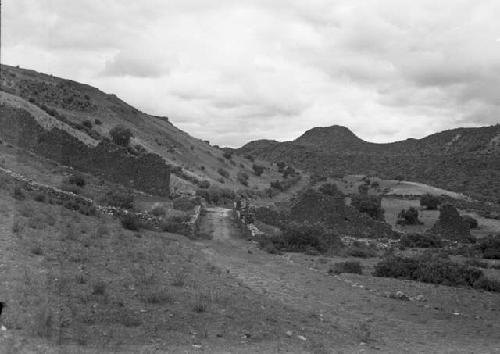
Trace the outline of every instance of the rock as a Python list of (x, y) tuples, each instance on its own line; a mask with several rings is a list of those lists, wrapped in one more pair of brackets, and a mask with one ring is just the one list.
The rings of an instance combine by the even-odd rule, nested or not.
[(409, 301), (409, 297), (406, 295), (401, 291), (398, 291), (394, 294), (392, 294), (388, 297), (401, 300), (405, 301)]
[(426, 300), (424, 296), (420, 294), (421, 295), (417, 295), (415, 298), (416, 301), (422, 302), (426, 301)]
[(306, 341), (307, 340), (304, 336), (300, 335), (298, 335), (297, 338), (303, 341)]
[(289, 337), (291, 337), (293, 333), (293, 332), (289, 330), (290, 331), (286, 331), (286, 335)]

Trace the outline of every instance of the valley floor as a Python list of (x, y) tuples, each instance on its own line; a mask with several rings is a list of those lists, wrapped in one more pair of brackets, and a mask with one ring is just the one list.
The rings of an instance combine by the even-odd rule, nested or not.
[[(314, 343), (313, 347), (328, 352), (415, 352), (500, 352), (500, 322), (497, 317), (500, 312), (500, 294), (383, 278), (377, 278), (366, 275), (343, 274), (339, 276), (328, 276), (327, 267), (334, 259), (324, 257), (289, 254), (280, 256), (270, 255), (238, 236), (239, 232), (228, 209), (215, 208), (209, 210), (202, 227), (212, 232), (213, 240), (198, 242), (210, 262), (227, 271), (251, 289), (300, 311), (306, 311), (317, 322), (292, 335), (302, 335)], [(402, 291), (409, 296), (424, 295), (425, 302), (405, 301), (386, 297), (384, 293)], [(337, 333), (343, 341), (330, 334)]]

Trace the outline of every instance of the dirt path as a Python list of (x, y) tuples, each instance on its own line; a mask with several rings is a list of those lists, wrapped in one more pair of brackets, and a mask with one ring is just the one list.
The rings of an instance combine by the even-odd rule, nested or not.
[[(214, 239), (198, 242), (210, 262), (220, 268), (228, 271), (247, 286), (256, 292), (267, 296), (299, 311), (305, 311), (318, 317), (319, 321), (330, 323), (333, 329), (349, 332), (360, 345), (352, 348), (353, 352), (363, 351), (404, 352), (500, 352), (500, 324), (494, 311), (500, 311), (500, 296), (476, 292), (471, 290), (443, 287), (442, 293), (437, 294), (434, 285), (409, 285), (402, 281), (360, 276), (354, 278), (347, 276), (334, 277), (310, 267), (306, 261), (314, 257), (309, 256), (297, 257), (287, 254), (280, 256), (270, 255), (260, 250), (253, 244), (241, 238), (233, 220), (231, 209), (212, 208), (207, 211), (201, 225)], [(384, 297), (374, 290), (381, 286), (412, 286), (430, 297), (427, 303), (410, 302)], [(452, 311), (467, 312), (468, 301), (485, 301), (484, 310), (479, 317), (453, 315)], [(437, 301), (445, 296), (453, 297), (453, 305), (460, 310), (452, 310), (443, 305), (432, 304), (432, 294), (436, 295)], [(324, 338), (329, 346), (335, 345)], [(456, 294), (457, 290), (465, 293)]]

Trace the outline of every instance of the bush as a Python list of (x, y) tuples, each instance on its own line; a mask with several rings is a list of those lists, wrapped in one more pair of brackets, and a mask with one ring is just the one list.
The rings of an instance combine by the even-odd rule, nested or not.
[(481, 252), (484, 259), (500, 259), (500, 237), (498, 236), (489, 235), (488, 237), (479, 240), (477, 244), (473, 248)]
[(95, 119), (94, 122), (94, 124), (98, 125), (102, 125), (102, 121), (98, 120), (100, 119)]
[(359, 212), (367, 214), (371, 217), (378, 220), (384, 220), (384, 210), (381, 206), (381, 198), (376, 196), (371, 196), (361, 195), (359, 196), (353, 196), (352, 200), (351, 205), (356, 208)]
[(366, 245), (367, 244), (361, 242), (355, 241), (354, 243), (345, 249), (341, 252), (347, 256), (359, 258), (368, 258), (377, 257), (378, 254), (376, 248), (372, 246)]
[(320, 192), (326, 195), (333, 196), (335, 197), (342, 196), (342, 194), (335, 184), (331, 183), (325, 183), (327, 184), (323, 184), (319, 189)]
[(130, 214), (124, 214), (120, 219), (121, 223), (124, 228), (128, 230), (135, 231), (139, 230), (141, 225), (141, 222), (138, 217)]
[(265, 167), (260, 165), (254, 164), (253, 163), (252, 168), (253, 170), (255, 175), (259, 177), (260, 176), (262, 175), (265, 169)]
[(260, 221), (266, 224), (281, 228), (286, 221), (286, 216), (282, 213), (275, 209), (267, 207), (259, 207), (255, 209), (255, 218)]
[(40, 192), (40, 193), (35, 194), (34, 199), (35, 201), (43, 203), (46, 201), (46, 196), (45, 194)]
[(223, 157), (228, 160), (230, 160), (232, 157), (232, 152), (227, 151), (223, 153)]
[(419, 214), (417, 209), (413, 207), (408, 208), (410, 209), (403, 209), (398, 215), (398, 217), (397, 224), (404, 225), (415, 225), (422, 224), (422, 223), (418, 218)]
[(166, 215), (166, 209), (160, 206), (155, 206), (151, 211), (152, 214), (157, 217), (161, 217)]
[(133, 209), (134, 198), (132, 194), (128, 192), (114, 191), (110, 191), (105, 194), (103, 199), (103, 203), (107, 205), (124, 209)]
[(422, 256), (414, 258), (407, 258), (391, 256), (378, 263), (375, 267), (374, 276), (399, 278), (419, 281), (426, 283), (439, 284), (451, 286), (466, 286), (489, 291), (500, 291), (500, 283), (486, 278), (481, 270), (465, 265), (454, 263), (446, 259), (426, 257)]
[(441, 239), (434, 235), (430, 234), (408, 234), (402, 236), (400, 240), (400, 245), (404, 247), (411, 248), (439, 248), (443, 247), (443, 243)]
[(237, 179), (242, 185), (247, 186), (248, 186), (248, 181), (249, 177), (247, 173), (243, 172), (238, 172), (237, 177)]
[(120, 125), (117, 126), (111, 129), (109, 133), (113, 141), (116, 145), (124, 146), (128, 146), (133, 135), (130, 129), (124, 127)]
[(186, 216), (174, 216), (169, 218), (161, 223), (160, 227), (162, 231), (166, 232), (175, 233), (183, 235), (188, 235), (189, 233), (189, 228), (187, 224), (188, 220), (189, 222), (190, 217), (188, 215)]
[(362, 274), (362, 268), (361, 264), (357, 261), (348, 261), (344, 262), (340, 262), (336, 263), (329, 269), (328, 273), (331, 274), (351, 273), (358, 274)]
[(208, 189), (199, 189), (196, 191), (196, 195), (201, 197), (205, 199), (207, 203), (212, 204), (219, 205), (223, 205), (232, 203), (236, 197), (235, 193), (231, 189), (225, 188), (221, 188), (213, 186)]
[(73, 184), (79, 187), (84, 187), (85, 183), (85, 179), (84, 179), (83, 175), (78, 174), (74, 174), (70, 176), (68, 181), (69, 181), (70, 184)]
[(185, 211), (189, 211), (193, 209), (196, 205), (200, 204), (200, 198), (186, 197), (180, 197), (173, 200), (173, 208), (179, 210)]
[(92, 127), (92, 122), (89, 120), (84, 120), (82, 123), (83, 126), (89, 129), (93, 128)]
[(204, 189), (208, 189), (210, 186), (210, 182), (207, 180), (203, 180), (198, 183), (198, 187)]
[(15, 186), (14, 189), (13, 193), (13, 197), (17, 200), (19, 200), (21, 201), (26, 199), (25, 195), (21, 187), (19, 186)]
[(229, 179), (230, 175), (230, 173), (226, 170), (222, 168), (220, 168), (216, 171), (223, 177)]
[(463, 217), (462, 215), (462, 219), (469, 224), (470, 229), (474, 229), (478, 228), (478, 223), (477, 219), (473, 218), (473, 217), (468, 215), (464, 215)]
[(303, 252), (312, 249), (320, 252), (324, 252), (333, 247), (337, 247), (341, 245), (340, 237), (330, 229), (327, 229), (322, 223), (307, 223), (309, 222), (300, 223), (292, 222), (284, 227), (281, 235), (269, 237), (271, 240), (278, 249), (289, 251), (296, 251)]
[(441, 203), (441, 198), (430, 194), (426, 194), (421, 196), (420, 201), (420, 206), (425, 207), (429, 210), (436, 210)]

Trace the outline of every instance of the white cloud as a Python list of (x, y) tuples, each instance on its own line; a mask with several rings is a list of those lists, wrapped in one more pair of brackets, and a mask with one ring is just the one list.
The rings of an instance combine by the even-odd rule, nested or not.
[(149, 113), (166, 115), (181, 128), (196, 136), (218, 144), (237, 146), (256, 138), (293, 139), (312, 126), (346, 125), (362, 137), (372, 141), (384, 141), (421, 136), (460, 124), (471, 125), (492, 124), (500, 121), (500, 99), (497, 93), (500, 86), (500, 47), (494, 44), (500, 32), (500, 24), (495, 17), (500, 11), (500, 3), (496, 1), (450, 0), (446, 1), (372, 0), (311, 1), (253, 0), (208, 2), (201, 0), (160, 1), (85, 0), (72, 2), (61, 0), (8, 0), (3, 2), (3, 59), (6, 63), (23, 66), (92, 84), (106, 91), (115, 93), (130, 103)]

